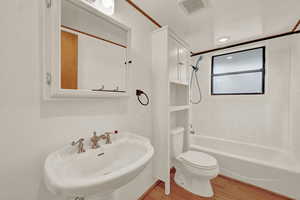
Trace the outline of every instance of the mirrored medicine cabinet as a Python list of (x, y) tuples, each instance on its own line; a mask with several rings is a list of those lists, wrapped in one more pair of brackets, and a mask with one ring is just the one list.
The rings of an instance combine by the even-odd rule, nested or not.
[(77, 0), (57, 0), (49, 1), (43, 8), (43, 40), (44, 50), (43, 54), (44, 62), (45, 87), (44, 94), (45, 98), (73, 98), (77, 97), (82, 98), (86, 97), (90, 98), (95, 97), (117, 97), (128, 96), (128, 77), (130, 49), (131, 30), (125, 25), (118, 22), (111, 17), (103, 14), (97, 8), (97, 1)]

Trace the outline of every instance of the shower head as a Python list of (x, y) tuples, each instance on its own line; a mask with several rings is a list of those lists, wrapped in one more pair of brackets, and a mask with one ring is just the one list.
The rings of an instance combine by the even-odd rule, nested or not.
[(199, 69), (199, 65), (200, 61), (204, 58), (202, 56), (198, 56), (200, 57), (198, 58), (195, 66), (192, 65), (193, 70), (195, 70), (197, 72)]
[(196, 86), (198, 89), (199, 95), (199, 99), (196, 101), (195, 102), (192, 98), (192, 95), (191, 96), (190, 100), (192, 104), (199, 104), (202, 100), (202, 95), (200, 85), (198, 78), (198, 74), (197, 73), (199, 69), (200, 60), (201, 62), (203, 58), (204, 57), (200, 56), (198, 58), (195, 66), (192, 66), (193, 69), (191, 73), (190, 82), (190, 93), (192, 94), (193, 82), (195, 81), (196, 82)]
[(197, 72), (199, 69), (198, 67), (192, 65), (191, 68), (192, 66), (193, 70)]

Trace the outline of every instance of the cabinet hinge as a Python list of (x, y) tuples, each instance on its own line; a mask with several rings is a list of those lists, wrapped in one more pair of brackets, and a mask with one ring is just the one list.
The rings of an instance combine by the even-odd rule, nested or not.
[(51, 8), (52, 6), (52, 0), (46, 0), (46, 4), (47, 8)]
[(50, 86), (52, 81), (52, 78), (51, 73), (47, 72), (46, 75), (46, 84)]

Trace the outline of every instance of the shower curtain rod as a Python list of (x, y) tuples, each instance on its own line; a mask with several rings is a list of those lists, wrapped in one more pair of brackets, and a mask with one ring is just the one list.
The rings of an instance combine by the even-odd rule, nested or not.
[(195, 53), (192, 52), (191, 55), (191, 57), (199, 55), (201, 55), (209, 53), (216, 51), (227, 49), (240, 46), (249, 44), (259, 42), (273, 39), (277, 38), (284, 37), (300, 33), (300, 30), (296, 31), (300, 25), (300, 19), (295, 26), (292, 31), (279, 34), (265, 37), (248, 41), (235, 44), (234, 44), (227, 46), (222, 47), (209, 50), (207, 50)]

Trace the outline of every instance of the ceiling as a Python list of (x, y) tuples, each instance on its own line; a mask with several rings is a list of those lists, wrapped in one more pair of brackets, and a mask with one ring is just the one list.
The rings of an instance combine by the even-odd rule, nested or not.
[(300, 0), (208, 0), (209, 4), (208, 7), (198, 11), (198, 12), (191, 15), (187, 15), (182, 11), (177, 3), (178, 0), (134, 0), (132, 1), (144, 10), (162, 25), (168, 25), (176, 32), (184, 37), (189, 43), (193, 52), (197, 51), (210, 49), (224, 44), (217, 43), (217, 40), (221, 37), (230, 37), (228, 44), (274, 34), (290, 31), (300, 18)]

